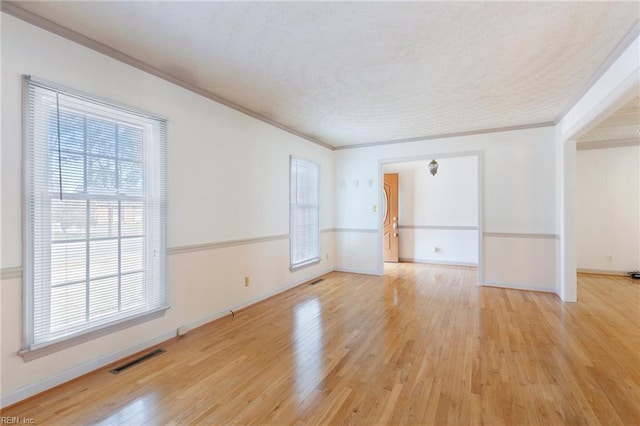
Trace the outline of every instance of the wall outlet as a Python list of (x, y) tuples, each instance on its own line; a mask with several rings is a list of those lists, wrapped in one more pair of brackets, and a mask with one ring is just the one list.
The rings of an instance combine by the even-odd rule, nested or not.
[(609, 255), (607, 255), (606, 258), (608, 262), (612, 262), (613, 258), (613, 256)]
[(325, 254), (325, 260), (328, 261), (329, 259), (329, 255), (327, 254), (329, 253)]
[(374, 213), (377, 212), (377, 206), (375, 203), (372, 208), (372, 209)]
[(433, 252), (436, 253), (440, 253), (441, 251), (440, 247), (434, 246), (433, 248)]
[(250, 279), (249, 276), (245, 276), (244, 281), (245, 287), (248, 287), (250, 283)]

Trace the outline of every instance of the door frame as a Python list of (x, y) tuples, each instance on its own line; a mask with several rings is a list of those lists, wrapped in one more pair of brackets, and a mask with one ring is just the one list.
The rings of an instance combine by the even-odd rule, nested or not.
[[(483, 250), (483, 237), (484, 233), (483, 214), (483, 155), (483, 151), (463, 151), (457, 152), (426, 154), (395, 158), (386, 158), (378, 160), (378, 206), (382, 206), (382, 188), (384, 181), (384, 175), (383, 166), (387, 164), (411, 162), (422, 161), (434, 159), (464, 157), (476, 157), (478, 168), (477, 184), (478, 186), (478, 216), (477, 220), (478, 226), (477, 234), (478, 238), (478, 285), (484, 285)], [(383, 233), (384, 231), (382, 221), (383, 220), (381, 208), (378, 208), (378, 242), (377, 246), (378, 260), (378, 275), (382, 276), (384, 272), (383, 243)]]

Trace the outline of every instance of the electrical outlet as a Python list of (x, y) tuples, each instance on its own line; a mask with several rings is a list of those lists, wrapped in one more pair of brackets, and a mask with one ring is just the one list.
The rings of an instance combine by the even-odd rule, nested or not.
[(612, 262), (613, 258), (613, 256), (609, 255), (607, 257), (607, 261), (610, 262)]
[(250, 283), (250, 280), (249, 276), (245, 276), (244, 280), (245, 286), (246, 287), (248, 287)]
[(374, 204), (372, 209), (374, 213), (377, 212), (377, 206), (378, 205)]
[(329, 259), (329, 257), (328, 252), (325, 256), (326, 261), (330, 260)]

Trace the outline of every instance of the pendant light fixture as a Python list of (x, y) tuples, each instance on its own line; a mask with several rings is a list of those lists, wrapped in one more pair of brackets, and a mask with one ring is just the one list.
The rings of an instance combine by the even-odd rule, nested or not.
[(438, 170), (438, 166), (439, 166), (436, 160), (432, 160), (428, 165), (429, 172), (433, 175), (431, 176), (435, 176)]

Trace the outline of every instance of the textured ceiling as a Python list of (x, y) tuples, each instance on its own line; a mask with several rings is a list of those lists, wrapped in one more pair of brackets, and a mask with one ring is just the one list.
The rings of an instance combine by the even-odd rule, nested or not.
[(195, 86), (314, 139), (335, 146), (377, 142), (549, 122), (558, 119), (583, 91), (608, 57), (640, 17), (639, 3), (521, 2), (187, 2), (48, 2), (19, 2), (17, 6), (128, 55), (182, 81)]
[(612, 144), (630, 142), (640, 142), (640, 96), (637, 96), (604, 120), (579, 139), (578, 143), (595, 142), (611, 142)]

